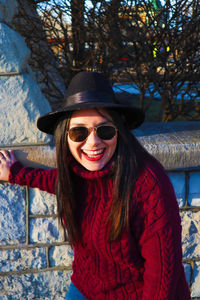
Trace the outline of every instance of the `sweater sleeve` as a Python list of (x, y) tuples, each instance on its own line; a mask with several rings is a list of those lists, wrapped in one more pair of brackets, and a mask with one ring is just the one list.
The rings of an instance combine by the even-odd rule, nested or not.
[[(181, 252), (180, 246), (181, 244), (179, 236), (174, 230), (170, 224), (168, 224), (161, 229), (149, 236), (147, 240), (142, 244), (142, 248), (141, 252), (145, 262), (144, 282), (143, 295), (142, 300), (151, 300), (155, 299), (164, 300), (176, 300), (178, 294), (184, 295), (184, 299), (183, 297), (182, 300), (190, 300), (189, 290), (185, 278), (184, 270), (182, 265)], [(180, 293), (179, 289), (186, 290)], [(182, 281), (183, 285), (181, 287), (180, 282)]]
[[(144, 260), (144, 283), (142, 300), (178, 300), (177, 295), (181, 294), (185, 296), (182, 300), (191, 299), (188, 286), (185, 277), (182, 261), (181, 232), (181, 222), (178, 205), (176, 199), (173, 188), (169, 180), (167, 175), (163, 173), (159, 178), (155, 178), (152, 174), (148, 174), (143, 184), (144, 188), (142, 193), (143, 197), (141, 208), (143, 216), (140, 221), (140, 230), (139, 245), (142, 256)], [(179, 291), (181, 288), (184, 293)]]
[(23, 166), (19, 161), (16, 161), (10, 168), (9, 178), (9, 182), (12, 184), (17, 184), (23, 186), (28, 186), (32, 188), (38, 188), (43, 191), (45, 191), (49, 193), (55, 194), (56, 183), (57, 177), (57, 171), (56, 169), (44, 170), (46, 169), (27, 167)]

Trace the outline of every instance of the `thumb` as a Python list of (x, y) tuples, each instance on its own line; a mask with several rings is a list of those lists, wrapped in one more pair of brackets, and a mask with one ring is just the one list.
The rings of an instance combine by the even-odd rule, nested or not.
[(16, 161), (16, 158), (13, 150), (8, 150), (10, 155), (10, 157), (13, 162)]

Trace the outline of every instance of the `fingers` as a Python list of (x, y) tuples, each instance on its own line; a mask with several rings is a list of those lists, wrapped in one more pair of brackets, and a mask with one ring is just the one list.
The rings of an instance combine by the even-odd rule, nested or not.
[(9, 171), (11, 166), (16, 160), (13, 152), (9, 150), (1, 150), (0, 148), (0, 180), (3, 181), (8, 181), (9, 177)]
[(0, 150), (0, 165), (3, 162), (11, 163), (11, 164), (16, 161), (15, 154), (14, 156), (14, 151), (10, 150)]
[(10, 156), (11, 160), (16, 160), (14, 153), (14, 151), (13, 150), (9, 150), (8, 152)]
[(10, 154), (8, 150), (0, 150), (0, 160), (5, 159), (10, 159)]

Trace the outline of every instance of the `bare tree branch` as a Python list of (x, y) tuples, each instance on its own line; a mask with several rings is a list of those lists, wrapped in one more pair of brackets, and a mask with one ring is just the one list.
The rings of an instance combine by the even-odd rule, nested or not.
[[(161, 6), (159, 1), (122, 1), (118, 0), (102, 1), (92, 0), (90, 4), (83, 0), (67, 0), (33, 1), (41, 20), (34, 13), (30, 14), (25, 7), (24, 1), (18, 0), (21, 6), (21, 18), (23, 26), (19, 24), (20, 30), (25, 37), (33, 53), (32, 65), (42, 71), (44, 75), (43, 79), (48, 87), (45, 91), (46, 93), (57, 88), (44, 70), (52, 70), (52, 66), (62, 78), (67, 86), (72, 75), (81, 70), (94, 70), (103, 72), (110, 78), (111, 82), (130, 82), (136, 84), (140, 91), (139, 104), (146, 111), (150, 110), (155, 100), (155, 95), (160, 95), (160, 106), (159, 117), (161, 121), (182, 120), (196, 120), (200, 118), (200, 93), (199, 89), (200, 67), (200, 4), (198, 0), (173, 0), (166, 0), (165, 5)], [(57, 98), (58, 100), (62, 93)]]

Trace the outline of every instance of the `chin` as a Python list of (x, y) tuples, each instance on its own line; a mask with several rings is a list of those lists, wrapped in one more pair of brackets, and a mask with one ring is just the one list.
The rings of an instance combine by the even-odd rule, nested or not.
[(99, 171), (104, 168), (105, 164), (82, 164), (83, 167), (89, 171)]

